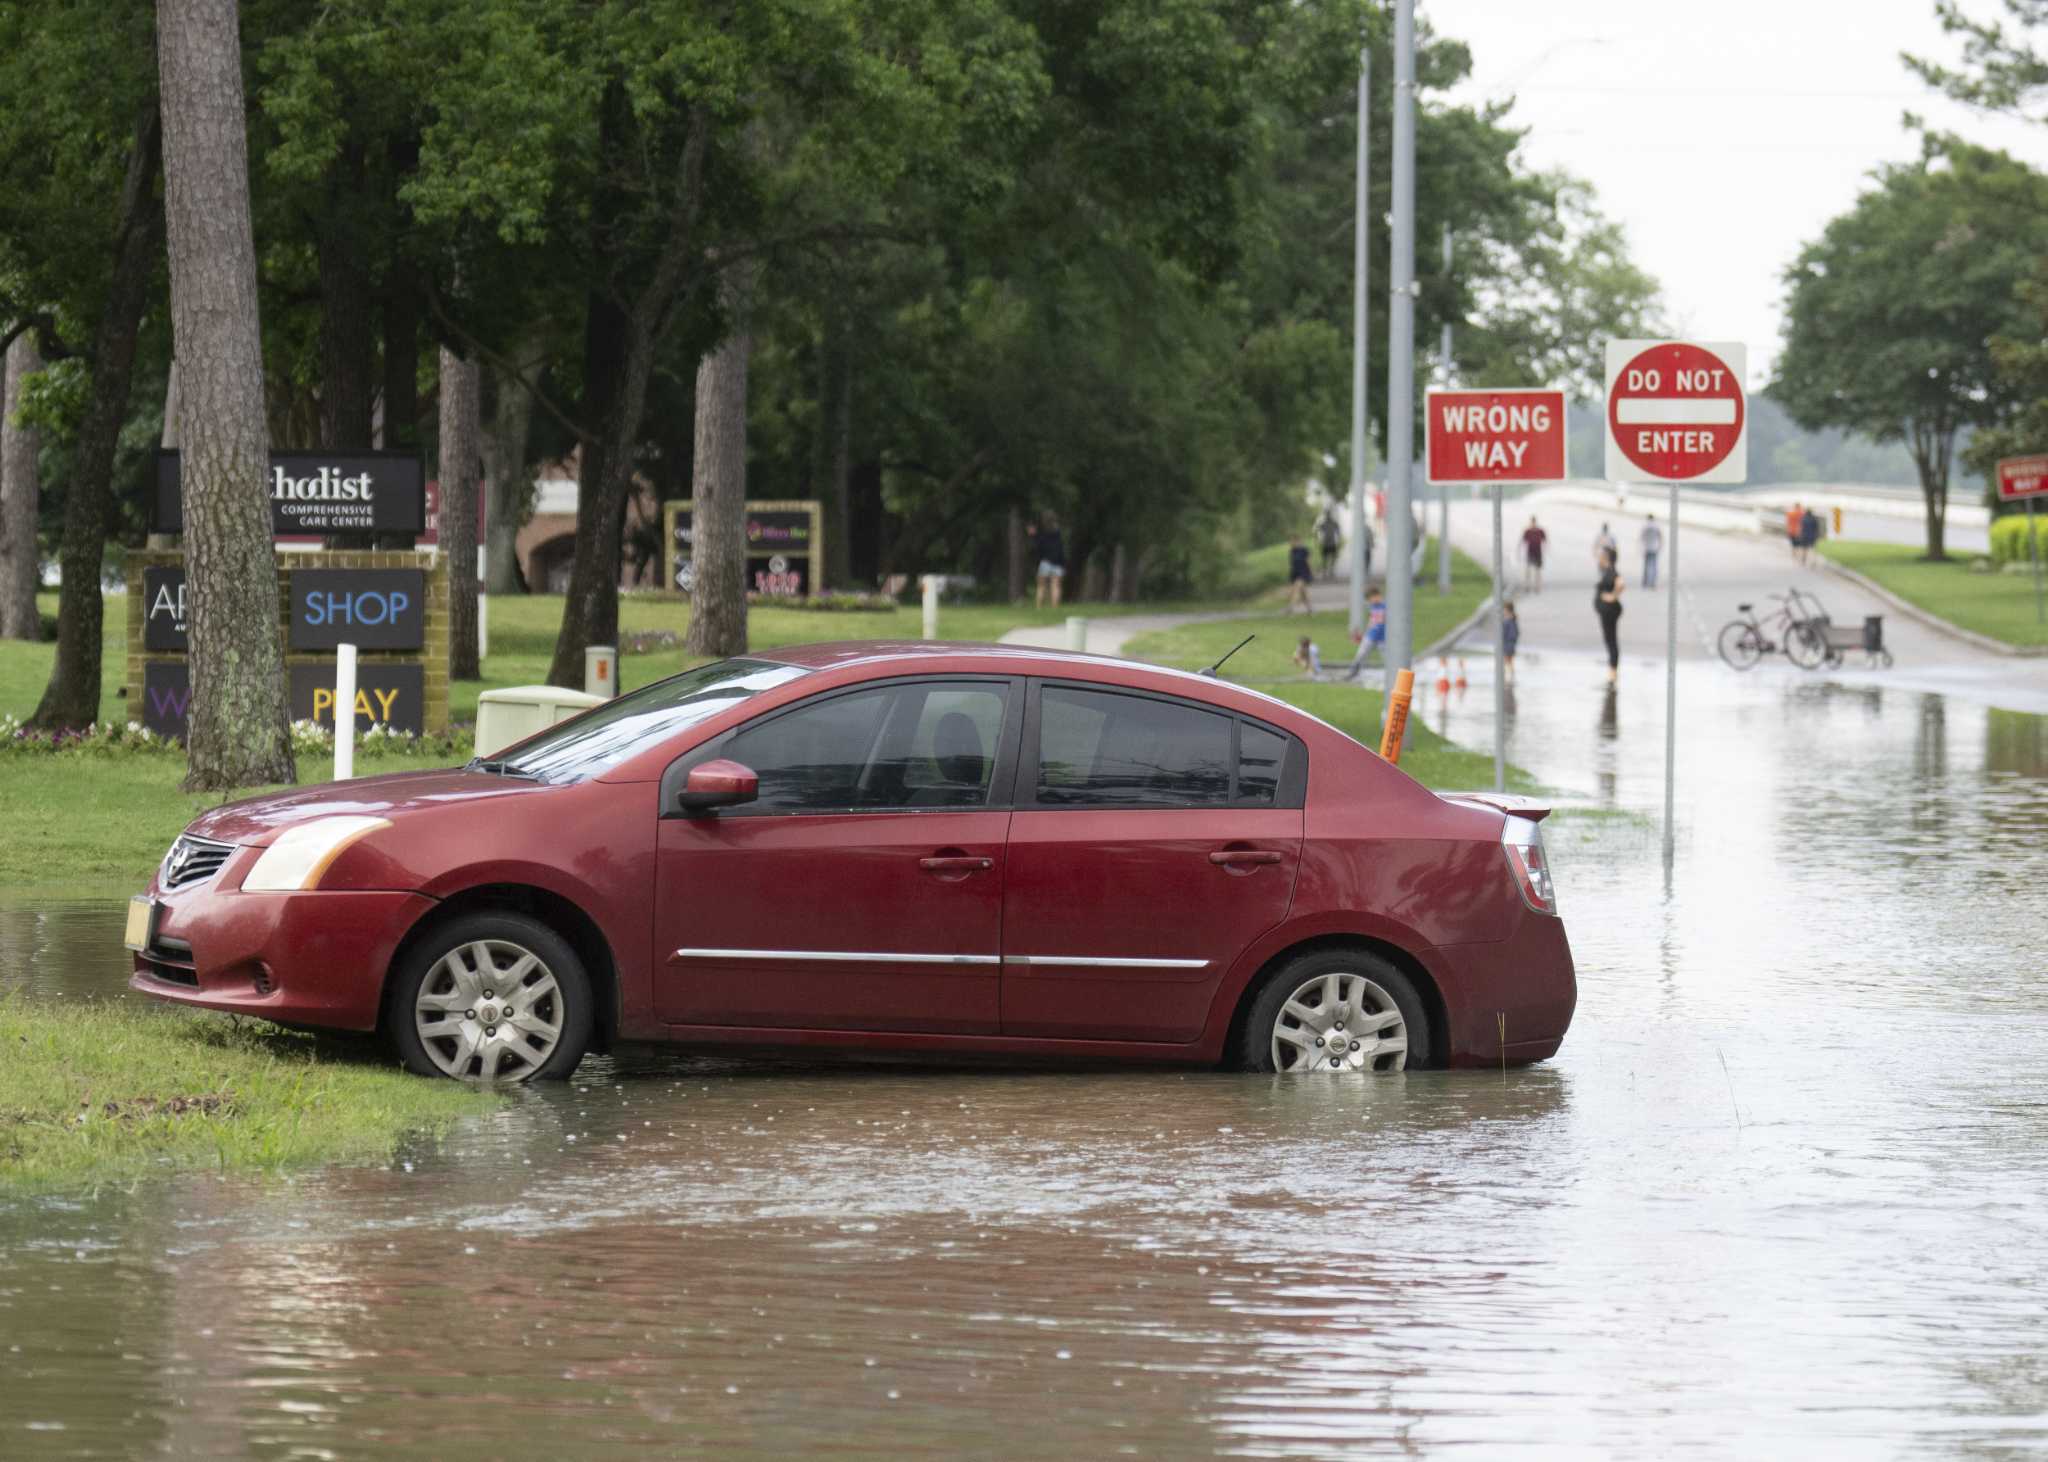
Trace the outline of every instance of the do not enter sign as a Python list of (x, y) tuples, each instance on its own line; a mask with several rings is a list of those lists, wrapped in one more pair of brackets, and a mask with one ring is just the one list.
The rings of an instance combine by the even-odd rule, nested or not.
[(1669, 482), (1740, 483), (1747, 479), (1747, 431), (1744, 381), (1746, 350), (1739, 344), (1610, 340), (1606, 346), (1607, 422), (1607, 475), (1611, 480), (1636, 479)]

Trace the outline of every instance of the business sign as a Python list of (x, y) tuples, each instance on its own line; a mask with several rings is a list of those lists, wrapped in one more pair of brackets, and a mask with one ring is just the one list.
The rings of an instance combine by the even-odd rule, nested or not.
[(1426, 400), (1427, 477), (1432, 484), (1562, 482), (1568, 477), (1564, 391), (1549, 389), (1502, 389), (1498, 390), (1429, 390)]
[[(425, 517), (424, 526), (416, 540), (420, 547), (439, 546), (440, 484), (438, 479), (429, 479), (425, 485)], [(477, 483), (475, 503), (477, 516), (475, 542), (482, 547), (486, 541), (487, 484), (481, 477)]]
[(185, 571), (182, 567), (150, 566), (142, 570), (142, 590), (144, 601), (143, 647), (145, 651), (186, 651), (189, 629)]
[(1741, 483), (1747, 480), (1747, 433), (1745, 389), (1746, 348), (1739, 344), (1706, 344), (1683, 341), (1610, 340), (1606, 342), (1607, 449), (1606, 472), (1608, 479), (1671, 482)]
[(2048, 456), (2036, 455), (2002, 460), (1997, 463), (1998, 493), (2000, 501), (2020, 501), (2048, 496)]
[(188, 667), (184, 661), (144, 661), (140, 721), (149, 730), (160, 735), (182, 740), (186, 735), (191, 693)]
[[(745, 580), (748, 593), (774, 597), (801, 597), (816, 592), (822, 545), (822, 514), (818, 503), (806, 500), (746, 504), (745, 528), (747, 544)], [(672, 587), (688, 593), (694, 581), (694, 522), (691, 502), (666, 504), (668, 577)]]
[[(269, 490), (273, 537), (354, 532), (417, 534), (425, 527), (424, 475), (420, 457), (416, 453), (367, 451), (349, 452), (274, 452), (270, 455)], [(181, 455), (174, 450), (158, 453), (152, 532), (182, 533)]]
[(423, 570), (391, 569), (300, 569), (291, 574), (290, 648), (294, 650), (330, 649), (347, 642), (364, 649), (416, 649), (424, 646), (426, 582)]
[[(354, 709), (357, 732), (365, 733), (379, 723), (396, 731), (419, 735), (424, 731), (424, 667), (417, 663), (390, 664), (359, 660), (357, 666), (357, 690)], [(289, 669), (293, 720), (310, 720), (330, 729), (334, 727), (336, 666), (331, 663), (290, 665)]]

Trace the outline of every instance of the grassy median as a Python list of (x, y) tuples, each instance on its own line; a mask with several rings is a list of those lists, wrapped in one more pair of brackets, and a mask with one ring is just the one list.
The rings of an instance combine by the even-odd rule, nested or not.
[(2020, 647), (2048, 647), (2048, 622), (2038, 617), (2031, 573), (1971, 572), (1968, 556), (1930, 562), (1913, 546), (1828, 540), (1819, 547), (1828, 558), (1867, 577), (1899, 597), (1959, 627)]
[(177, 1168), (278, 1169), (324, 1161), (387, 1161), (409, 1140), (437, 1135), (459, 1119), (490, 1110), (496, 1098), (460, 1083), (410, 1077), (364, 1042), (337, 1043), (233, 1018), (100, 1002), (43, 1002), (0, 994), (0, 1191), (67, 1188), (121, 1182)]

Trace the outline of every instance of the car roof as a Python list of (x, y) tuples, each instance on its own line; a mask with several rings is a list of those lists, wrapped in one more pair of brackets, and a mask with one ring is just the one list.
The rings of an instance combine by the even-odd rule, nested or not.
[(1305, 714), (1291, 704), (1252, 688), (1201, 673), (1113, 656), (1032, 646), (949, 641), (841, 641), (752, 650), (745, 657), (819, 670), (866, 669), (878, 674), (915, 674), (928, 670), (1057, 676), (1066, 673), (1085, 680), (1121, 680), (1137, 688), (1163, 689), (1157, 682), (1177, 683), (1201, 699), (1244, 699), (1247, 711), (1275, 709), (1297, 716)]

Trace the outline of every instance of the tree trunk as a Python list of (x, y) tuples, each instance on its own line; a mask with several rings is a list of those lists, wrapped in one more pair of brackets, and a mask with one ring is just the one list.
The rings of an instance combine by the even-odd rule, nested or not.
[(1910, 450), (1915, 462), (1923, 494), (1927, 560), (1940, 561), (1945, 559), (1945, 521), (1947, 501), (1949, 457), (1953, 442), (1952, 432), (1944, 443), (1934, 431), (1923, 432), (1915, 429)]
[(268, 445), (236, 0), (160, 0), (158, 19), (172, 318), (184, 403), (182, 462), (191, 680), (186, 791), (212, 790), (295, 780), (267, 493)]
[(836, 309), (827, 314), (821, 347), (820, 373), (818, 478), (813, 494), (820, 500), (827, 531), (821, 587), (844, 587), (852, 581), (850, 540), (852, 521), (849, 478), (851, 449), (852, 363), (846, 321)]
[(1084, 557), (1080, 586), (1080, 598), (1087, 602), (1098, 602), (1104, 598), (1105, 589), (1102, 556), (1100, 551), (1091, 548)]
[(1128, 559), (1124, 542), (1118, 541), (1113, 547), (1110, 572), (1109, 598), (1112, 603), (1127, 603), (1132, 597), (1128, 576)]
[[(518, 380), (503, 372), (485, 371), (484, 380), (490, 395), (488, 422), (479, 443), (484, 463), (487, 502), (486, 519), (487, 569), (485, 575), (487, 591), (493, 595), (523, 592), (516, 560), (516, 538), (525, 510), (530, 477), (526, 450), (532, 407), (532, 396)], [(524, 359), (517, 352), (512, 359)]]
[(1007, 587), (1009, 600), (1016, 604), (1026, 598), (1032, 577), (1028, 561), (1029, 539), (1022, 510), (1013, 503), (1007, 511)]
[(154, 195), (162, 141), (158, 110), (153, 98), (138, 121), (123, 185), (110, 286), (95, 332), (89, 400), (75, 442), (59, 555), (60, 574), (58, 648), (51, 679), (30, 722), (41, 729), (81, 727), (97, 720), (100, 700), (103, 606), (100, 582), (112, 502), (111, 477), (120, 430), (126, 417), (139, 329), (161, 245), (162, 212)]
[(740, 654), (747, 649), (746, 547), (745, 524), (748, 375), (752, 342), (750, 314), (754, 281), (747, 265), (733, 270), (723, 291), (731, 329), (725, 340), (699, 363), (696, 379), (693, 480), (694, 572), (686, 652), (692, 656)]
[(360, 143), (349, 142), (335, 164), (328, 191), (328, 217), (317, 244), (318, 285), (321, 304), (319, 410), (320, 446), (334, 449), (367, 448), (372, 443), (376, 349), (372, 311), (372, 284), (363, 244), (364, 162)]
[(438, 478), (439, 482), (439, 546), (448, 563), (450, 680), (480, 680), (476, 595), (478, 588), (475, 524), (477, 513), (477, 474), (479, 462), (478, 366), (443, 348), (440, 353)]
[(13, 342), (0, 362), (0, 375), (4, 375), (4, 389), (0, 389), (0, 639), (40, 640), (40, 618), (36, 600), (41, 566), (37, 535), (39, 496), (39, 432), (16, 423), (26, 377), (43, 367), (33, 332), (25, 329)]

